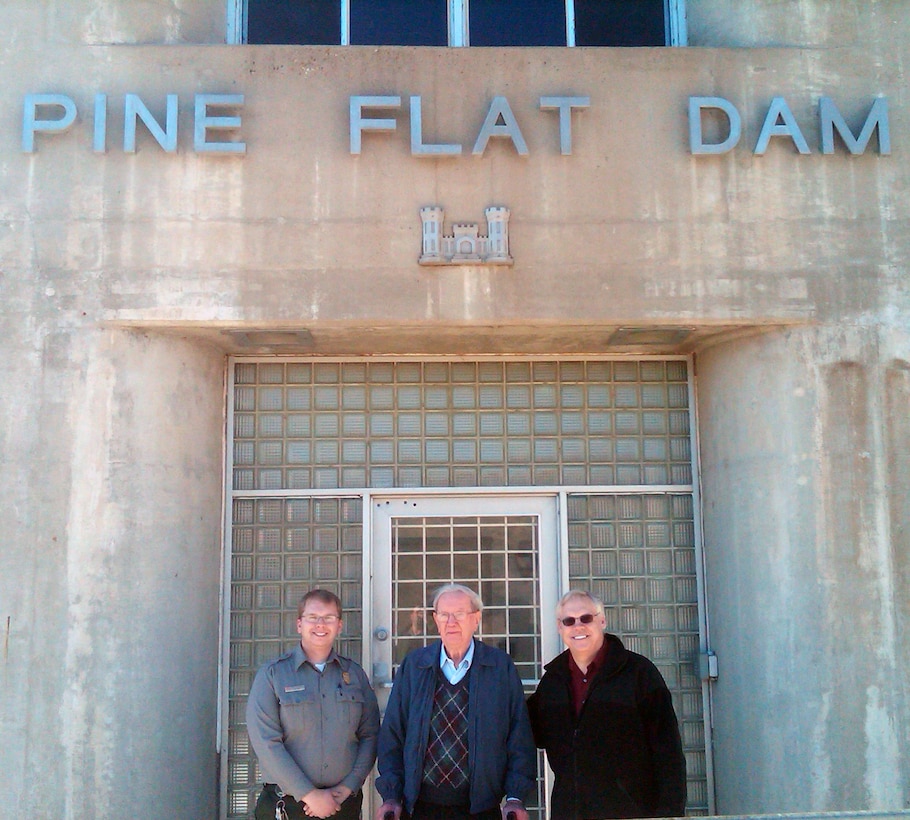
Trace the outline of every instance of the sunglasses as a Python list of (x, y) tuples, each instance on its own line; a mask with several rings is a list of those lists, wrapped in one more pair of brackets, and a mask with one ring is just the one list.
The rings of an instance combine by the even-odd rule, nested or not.
[(567, 627), (575, 626), (576, 621), (586, 625), (591, 623), (594, 621), (595, 615), (590, 613), (586, 613), (578, 617), (578, 618), (570, 616), (565, 617), (560, 620), (563, 625)]

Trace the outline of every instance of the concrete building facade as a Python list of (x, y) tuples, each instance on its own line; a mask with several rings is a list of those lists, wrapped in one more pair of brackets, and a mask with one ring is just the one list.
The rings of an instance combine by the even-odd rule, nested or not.
[(259, 775), (241, 724), (245, 692), (256, 666), (292, 641), (295, 597), (309, 585), (335, 588), (346, 604), (344, 643), (384, 693), (404, 652), (428, 637), (422, 609), (434, 584), (454, 578), (476, 585), (489, 605), (483, 636), (511, 651), (529, 687), (557, 648), (551, 606), (570, 585), (589, 586), (605, 598), (611, 630), (656, 662), (672, 687), (686, 745), (692, 814), (870, 811), (893, 814), (910, 809), (910, 198), (909, 7), (896, 0), (688, 0), (666, 4), (677, 46), (637, 48), (557, 47), (507, 48), (243, 44), (243, 6), (218, 0), (14, 0), (4, 6), (7, 35), (0, 51), (0, 315), (7, 373), (0, 395), (0, 627), (0, 807), (5, 817), (249, 817)]

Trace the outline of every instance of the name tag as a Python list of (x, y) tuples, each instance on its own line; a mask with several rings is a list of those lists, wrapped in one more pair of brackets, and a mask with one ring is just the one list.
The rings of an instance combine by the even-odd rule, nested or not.
[(306, 688), (305, 685), (297, 685), (295, 686), (285, 686), (283, 690), (287, 693), (305, 691)]

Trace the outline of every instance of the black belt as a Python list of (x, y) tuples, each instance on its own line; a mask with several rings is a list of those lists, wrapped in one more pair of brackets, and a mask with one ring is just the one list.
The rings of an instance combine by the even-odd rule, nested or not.
[(285, 798), (296, 801), (296, 798), (281, 791), (281, 790), (277, 784), (270, 783), (266, 783), (262, 786), (264, 790), (275, 794), (280, 797)]

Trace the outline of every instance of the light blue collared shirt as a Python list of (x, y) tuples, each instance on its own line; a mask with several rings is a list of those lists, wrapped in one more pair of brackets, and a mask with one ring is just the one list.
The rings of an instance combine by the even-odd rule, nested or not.
[(462, 661), (456, 666), (446, 653), (444, 645), (441, 647), (440, 658), (440, 667), (442, 672), (450, 684), (455, 684), (462, 680), (468, 672), (472, 663), (474, 654), (474, 640), (472, 639), (471, 643)]

